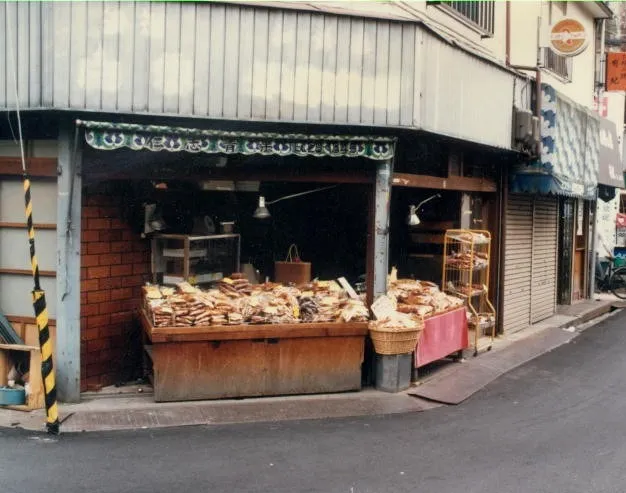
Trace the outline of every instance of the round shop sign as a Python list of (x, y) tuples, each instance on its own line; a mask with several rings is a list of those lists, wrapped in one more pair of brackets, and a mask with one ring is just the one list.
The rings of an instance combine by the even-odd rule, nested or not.
[(552, 25), (550, 29), (550, 48), (559, 55), (570, 57), (578, 55), (586, 49), (589, 41), (587, 32), (582, 24), (577, 20), (569, 18), (565, 18)]

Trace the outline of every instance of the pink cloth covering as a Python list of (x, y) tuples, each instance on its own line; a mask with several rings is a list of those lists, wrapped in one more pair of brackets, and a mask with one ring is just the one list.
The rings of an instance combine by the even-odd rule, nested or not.
[(429, 318), (425, 320), (425, 327), (417, 346), (415, 353), (415, 368), (423, 366), (429, 363), (445, 357), (469, 346), (467, 321), (465, 308), (463, 307), (452, 311)]

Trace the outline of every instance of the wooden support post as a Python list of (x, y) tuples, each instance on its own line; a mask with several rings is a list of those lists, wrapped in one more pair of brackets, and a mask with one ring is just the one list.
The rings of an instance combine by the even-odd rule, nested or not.
[(57, 215), (58, 219), (57, 236), (57, 340), (56, 351), (57, 385), (59, 401), (68, 402), (78, 402), (80, 398), (80, 259), (81, 235), (81, 181), (80, 169), (82, 144), (75, 141), (78, 137), (71, 122), (62, 122), (59, 134)]

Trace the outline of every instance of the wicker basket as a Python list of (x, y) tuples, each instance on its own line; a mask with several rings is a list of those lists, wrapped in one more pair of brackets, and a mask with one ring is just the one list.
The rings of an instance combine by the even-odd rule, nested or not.
[(369, 325), (370, 336), (376, 353), (382, 355), (396, 355), (414, 352), (424, 327), (423, 321), (419, 324), (418, 328), (392, 327), (380, 327), (374, 322)]

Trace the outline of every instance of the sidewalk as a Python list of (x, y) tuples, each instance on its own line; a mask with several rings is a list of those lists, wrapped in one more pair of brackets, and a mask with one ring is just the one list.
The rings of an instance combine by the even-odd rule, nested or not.
[(407, 391), (411, 395), (434, 402), (445, 404), (459, 404), (502, 375), (521, 365), (574, 339), (580, 332), (602, 320), (616, 310), (626, 307), (626, 303), (610, 294), (599, 294), (592, 300), (588, 300), (568, 306), (560, 306), (555, 315), (524, 330), (498, 337), (494, 342), (492, 351), (480, 354), (477, 358), (471, 357), (460, 364), (449, 364), (420, 381), (416, 387)]
[[(366, 416), (425, 411), (445, 404), (458, 404), (503, 374), (528, 361), (569, 341), (588, 326), (593, 325), (612, 310), (626, 305), (620, 304), (612, 296), (600, 295), (601, 300), (584, 302), (565, 308), (553, 317), (520, 332), (500, 337), (495, 342), (492, 351), (467, 359), (462, 363), (450, 363), (439, 368), (406, 392), (391, 394), (370, 389), (351, 393), (212, 401), (165, 403), (154, 403), (150, 386), (132, 386), (120, 388), (110, 388), (103, 392), (83, 394), (81, 403), (60, 405), (61, 429), (63, 433), (72, 432), (116, 430), (195, 425), (207, 425)], [(44, 430), (45, 412), (41, 410), (29, 413), (0, 409), (0, 427), (15, 427), (36, 431)]]

